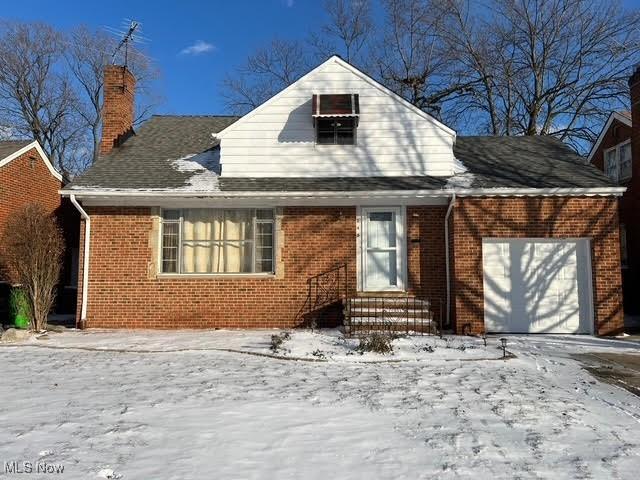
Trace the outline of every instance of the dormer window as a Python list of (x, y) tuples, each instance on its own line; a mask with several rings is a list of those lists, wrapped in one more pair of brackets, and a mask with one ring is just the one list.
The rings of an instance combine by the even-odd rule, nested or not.
[(355, 120), (351, 118), (325, 118), (317, 119), (316, 124), (317, 140), (317, 144), (322, 145), (354, 145), (356, 136)]
[(320, 145), (354, 145), (356, 142), (356, 133), (359, 117), (359, 94), (314, 94), (312, 98), (312, 103), (313, 119), (316, 132), (316, 143)]

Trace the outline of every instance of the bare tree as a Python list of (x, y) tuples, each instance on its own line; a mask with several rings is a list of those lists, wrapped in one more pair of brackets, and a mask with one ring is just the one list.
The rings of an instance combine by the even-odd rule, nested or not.
[(371, 51), (371, 64), (376, 66), (378, 76), (383, 83), (421, 109), (441, 118), (444, 103), (455, 101), (459, 98), (470, 94), (474, 86), (479, 82), (478, 78), (465, 76), (457, 63), (443, 37), (447, 12), (440, 7), (440, 2), (432, 0), (385, 0), (383, 3), (386, 11), (382, 37)]
[(223, 85), (225, 90), (224, 94), (228, 108), (235, 113), (242, 114), (256, 107), (281, 90), (302, 76), (308, 69), (308, 56), (301, 42), (274, 39), (269, 46), (260, 49), (248, 58), (247, 62), (233, 73), (225, 78)]
[[(81, 171), (98, 158), (102, 124), (104, 70), (105, 66), (118, 60), (113, 58), (118, 43), (115, 38), (100, 30), (94, 31), (84, 26), (80, 26), (71, 31), (66, 37), (66, 46), (64, 56), (68, 68), (77, 84), (80, 101), (76, 103), (77, 111), (85, 126), (90, 140), (90, 155), (85, 154), (81, 159), (84, 163), (75, 166), (77, 171)], [(150, 83), (157, 75), (148, 58), (133, 46), (129, 46), (127, 62), (127, 66), (132, 72), (136, 78), (136, 124), (146, 119), (154, 105), (153, 96), (140, 94), (150, 92)]]
[(65, 157), (69, 150), (76, 148), (80, 137), (81, 126), (75, 113), (78, 100), (68, 76), (60, 68), (62, 45), (60, 34), (47, 25), (38, 23), (29, 24), (3, 22), (0, 27), (0, 124), (14, 136), (31, 137), (39, 142), (54, 164), (64, 173), (68, 173)]
[[(625, 107), (628, 96), (627, 79), (640, 51), (639, 15), (637, 10), (625, 10), (617, 0), (493, 0), (488, 11), (478, 12), (477, 4), (453, 0), (446, 5), (455, 25), (448, 29), (447, 40), (471, 74), (482, 79), (473, 107), (489, 117), (490, 132), (496, 134), (554, 135), (582, 150), (595, 138), (597, 128), (611, 109)], [(477, 12), (470, 20), (470, 4)]]
[(46, 328), (47, 317), (55, 302), (55, 289), (61, 272), (61, 259), (64, 249), (64, 243), (62, 233), (54, 217), (47, 212), (41, 205), (33, 203), (10, 215), (6, 222), (2, 238), (4, 260), (13, 279), (23, 287), (28, 295), (33, 330), (40, 331)]
[(340, 53), (346, 61), (353, 63), (360, 63), (362, 54), (367, 42), (374, 34), (374, 23), (372, 17), (371, 0), (324, 0), (324, 9), (328, 17), (328, 22), (320, 28), (320, 32), (312, 32), (309, 41), (318, 56), (325, 58), (333, 54)]
[[(79, 27), (68, 33), (58, 32), (47, 24), (4, 22), (0, 24), (0, 129), (5, 137), (32, 138), (39, 142), (56, 167), (68, 178), (82, 171), (97, 158), (99, 139), (101, 134), (103, 75), (104, 66), (121, 58), (112, 59), (117, 44), (116, 39), (100, 31), (93, 31), (85, 27)], [(134, 47), (129, 48), (128, 65), (136, 77), (136, 124), (147, 118), (151, 108), (158, 102), (151, 87), (157, 73), (150, 61)]]
[[(474, 84), (470, 94), (454, 106), (460, 111), (476, 113), (475, 123), (481, 133), (490, 133), (494, 135), (509, 134), (512, 115), (511, 89), (513, 81), (513, 59), (509, 49), (504, 46), (501, 38), (496, 36), (491, 25), (476, 11), (472, 11), (470, 2), (466, 0), (444, 0), (440, 6), (446, 18), (442, 29), (442, 37), (453, 60), (458, 64), (461, 77)], [(469, 124), (469, 118), (465, 118), (465, 122)]]

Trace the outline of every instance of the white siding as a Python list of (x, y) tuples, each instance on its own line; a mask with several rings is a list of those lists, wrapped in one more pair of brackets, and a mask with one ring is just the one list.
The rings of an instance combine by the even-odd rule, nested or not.
[[(437, 122), (420, 114), (337, 60), (331, 59), (278, 96), (237, 123), (228, 133), (224, 133), (221, 140), (221, 155), (222, 175), (231, 177), (332, 176), (393, 176), (416, 175), (451, 175), (453, 170), (453, 134)], [(316, 145), (311, 108), (312, 94), (357, 93), (360, 97), (360, 119), (357, 131), (357, 145)]]

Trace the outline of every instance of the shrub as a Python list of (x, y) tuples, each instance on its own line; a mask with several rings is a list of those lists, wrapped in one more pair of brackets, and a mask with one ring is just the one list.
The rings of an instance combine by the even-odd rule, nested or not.
[(10, 216), (7, 220), (1, 241), (3, 246), (3, 259), (13, 280), (21, 285), (27, 295), (32, 329), (38, 331), (46, 328), (47, 317), (55, 302), (55, 289), (61, 270), (61, 259), (64, 248), (63, 237), (55, 219), (40, 205), (35, 203), (27, 205)]
[(393, 340), (392, 336), (380, 333), (373, 333), (368, 336), (361, 338), (357, 349), (361, 354), (365, 352), (372, 352), (382, 354), (393, 354), (393, 346), (392, 344)]
[(289, 333), (288, 332), (284, 332), (280, 334), (275, 334), (271, 336), (271, 341), (270, 350), (274, 352), (277, 352), (282, 346), (285, 341), (290, 339), (291, 338)]
[(326, 354), (325, 356), (324, 352), (319, 349), (316, 349), (316, 350), (312, 352), (312, 356), (313, 356), (319, 359), (326, 359)]
[(17, 328), (27, 328), (31, 321), (31, 311), (28, 296), (24, 289), (17, 287), (11, 290), (9, 301), (10, 316)]

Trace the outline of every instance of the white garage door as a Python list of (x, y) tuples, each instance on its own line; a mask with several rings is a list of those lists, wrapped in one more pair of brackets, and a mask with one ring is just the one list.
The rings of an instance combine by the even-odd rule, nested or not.
[(491, 332), (534, 333), (592, 333), (591, 274), (588, 239), (561, 240), (555, 239), (484, 239), (483, 244), (484, 303), (485, 327)]

